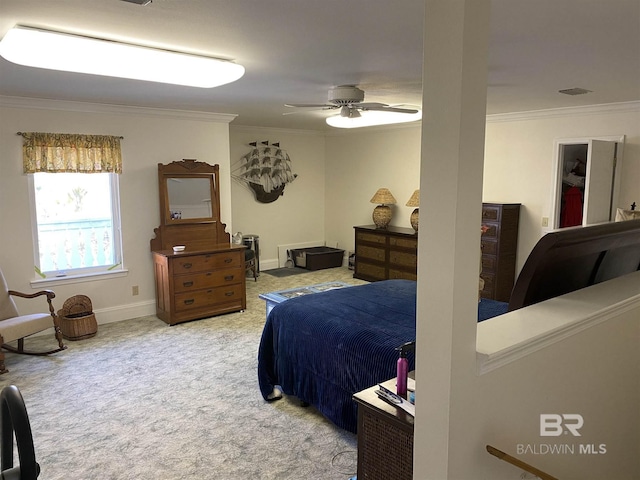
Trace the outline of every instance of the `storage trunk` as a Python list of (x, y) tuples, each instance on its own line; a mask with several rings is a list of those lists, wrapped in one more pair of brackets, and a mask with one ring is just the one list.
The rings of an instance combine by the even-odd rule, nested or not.
[(291, 250), (295, 266), (304, 268), (308, 270), (317, 270), (329, 268), (342, 267), (344, 250), (323, 246), (321, 247), (315, 247)]

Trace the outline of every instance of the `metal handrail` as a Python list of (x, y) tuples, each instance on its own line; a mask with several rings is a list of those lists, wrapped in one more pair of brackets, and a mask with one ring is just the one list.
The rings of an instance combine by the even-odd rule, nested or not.
[(487, 451), (498, 458), (524, 470), (529, 473), (535, 475), (542, 480), (558, 480), (557, 478), (534, 467), (521, 460), (518, 459), (490, 445), (486, 445)]

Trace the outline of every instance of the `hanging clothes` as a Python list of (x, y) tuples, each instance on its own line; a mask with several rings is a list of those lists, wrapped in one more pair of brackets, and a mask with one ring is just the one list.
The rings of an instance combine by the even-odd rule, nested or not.
[(582, 191), (574, 185), (566, 190), (563, 197), (563, 206), (561, 214), (561, 220), (560, 225), (563, 229), (565, 227), (578, 226), (582, 224), (583, 206), (583, 198)]

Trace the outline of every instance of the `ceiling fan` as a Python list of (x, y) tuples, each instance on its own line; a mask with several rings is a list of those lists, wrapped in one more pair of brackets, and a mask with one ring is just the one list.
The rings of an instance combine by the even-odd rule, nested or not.
[[(365, 92), (354, 85), (344, 85), (331, 88), (328, 92), (328, 103), (322, 104), (285, 104), (286, 107), (299, 108), (314, 108), (320, 110), (333, 110), (340, 109), (340, 117), (353, 118), (357, 118), (361, 116), (360, 111), (379, 111), (396, 113), (413, 114), (417, 113), (418, 109), (393, 107), (386, 104), (374, 102), (363, 103)], [(299, 112), (286, 112), (285, 115)]]

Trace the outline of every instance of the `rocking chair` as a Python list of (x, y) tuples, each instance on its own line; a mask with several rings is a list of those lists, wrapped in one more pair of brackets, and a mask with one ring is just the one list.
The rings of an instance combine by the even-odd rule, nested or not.
[[(52, 304), (52, 299), (55, 298), (55, 293), (49, 290), (45, 290), (30, 294), (9, 290), (1, 270), (0, 271), (0, 375), (8, 371), (5, 366), (5, 355), (2, 349), (16, 353), (34, 355), (46, 355), (61, 351), (67, 348), (64, 344), (56, 313)], [(54, 327), (55, 338), (58, 342), (58, 348), (43, 352), (28, 351), (24, 349), (24, 338), (48, 329)], [(49, 310), (49, 314), (44, 313), (19, 315), (12, 296), (30, 299), (45, 295)], [(17, 341), (17, 346), (8, 345), (8, 342)]]

